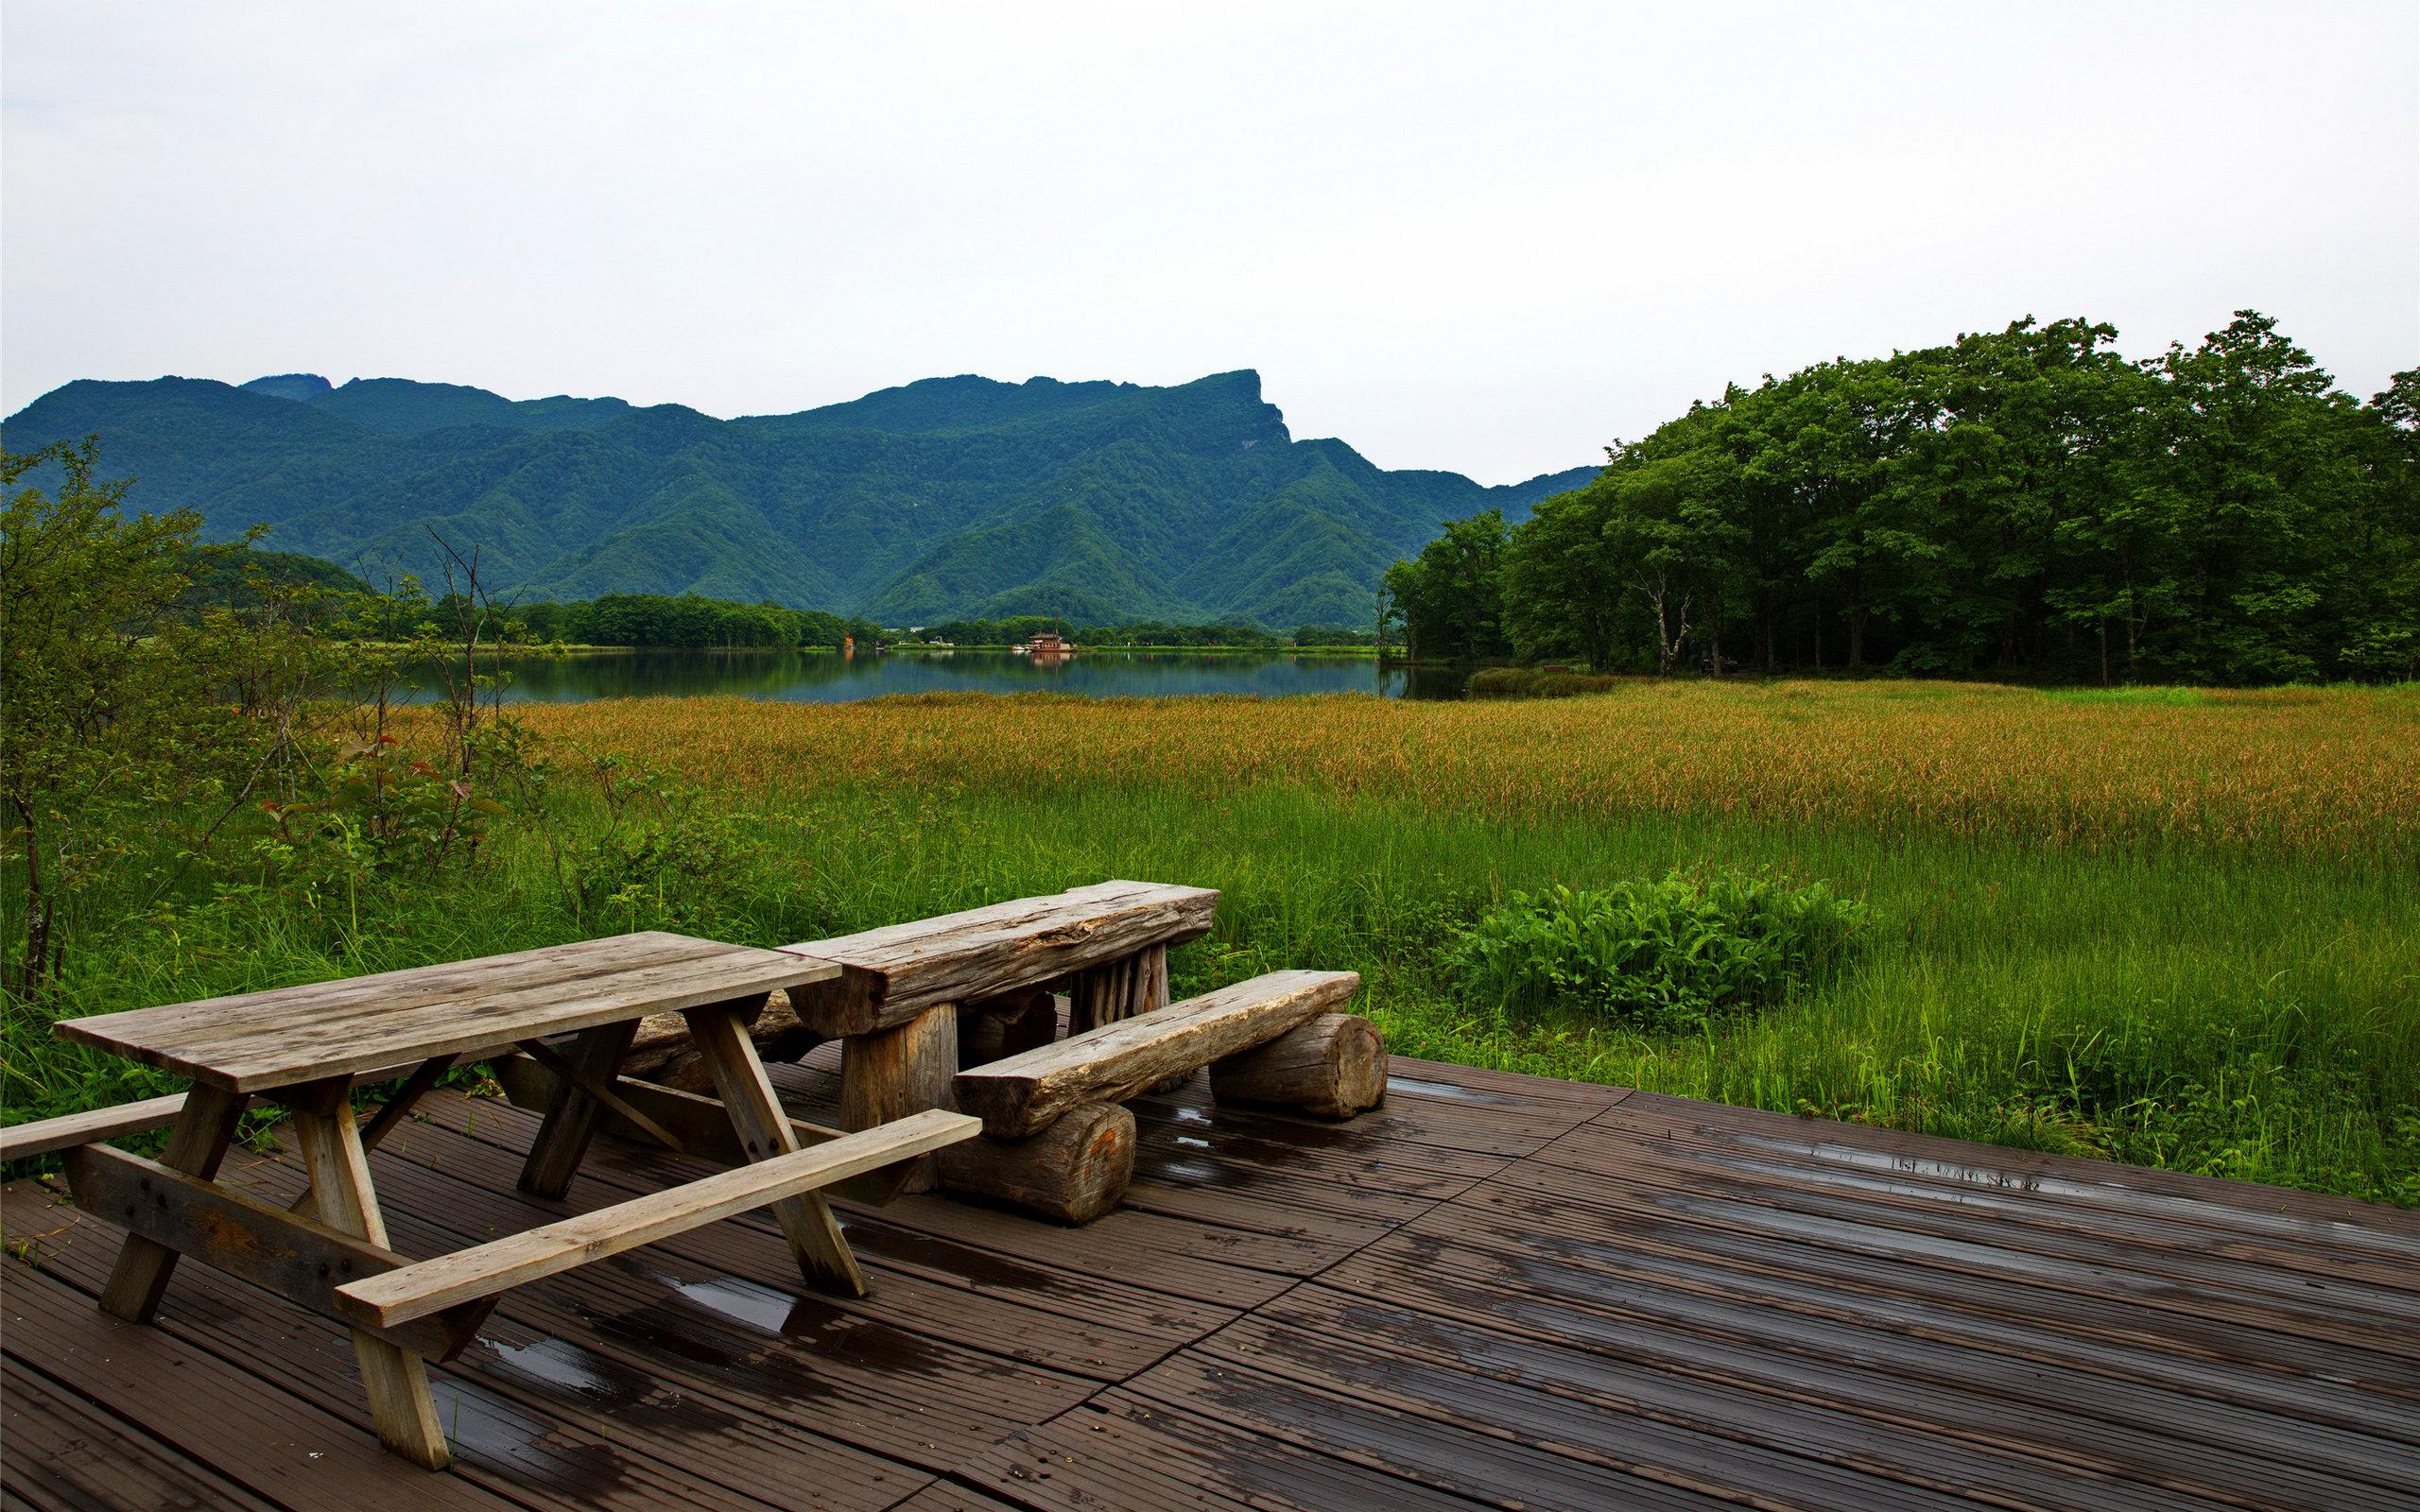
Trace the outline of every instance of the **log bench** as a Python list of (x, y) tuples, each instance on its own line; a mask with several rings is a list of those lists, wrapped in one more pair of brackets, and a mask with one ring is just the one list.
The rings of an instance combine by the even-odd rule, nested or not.
[[(1348, 1118), (1383, 1101), (1387, 1062), (1382, 1039), (1370, 1021), (1340, 1010), (1358, 988), (1356, 972), (1278, 971), (1055, 1040), (1056, 1006), (1046, 989), (1003, 1018), (965, 1014), (960, 1046), (972, 1045), (986, 1021), (1040, 1038), (992, 1061), (959, 1070), (940, 1095), (983, 1121), (984, 1135), (936, 1151), (931, 1185), (1065, 1223), (1085, 1224), (1116, 1207), (1132, 1178), (1137, 1127), (1125, 1101), (1209, 1067), (1211, 1091), (1222, 1102), (1286, 1107), (1330, 1118)], [(661, 1143), (669, 1132), (687, 1154), (730, 1163), (738, 1154), (715, 1138), (722, 1111), (712, 1098), (625, 1078), (616, 1087), (648, 1120), (644, 1125), (610, 1108), (601, 1115), (600, 1131)], [(544, 1109), (556, 1083), (544, 1069), (521, 1057), (488, 1063), (509, 1098), (527, 1108)], [(909, 1185), (905, 1167), (893, 1166), (836, 1189), (837, 1194), (880, 1204)], [(841, 1131), (792, 1119), (801, 1144), (836, 1139)]]
[[(840, 1124), (850, 1129), (868, 1127), (949, 1103), (951, 1077), (970, 1059), (988, 1060), (1047, 1041), (1056, 1032), (1055, 989), (1070, 997), (1070, 1029), (1077, 1032), (1154, 1011), (1167, 1001), (1167, 950), (1208, 933), (1219, 894), (1215, 889), (1120, 880), (784, 947), (785, 951), (839, 967), (837, 975), (798, 988), (769, 1005), (750, 1031), (765, 1059), (794, 1059), (827, 1040), (843, 1041)], [(624, 1065), (629, 1074), (680, 1091), (706, 1091), (683, 1022), (670, 1015), (642, 1025)], [(908, 1175), (908, 1191), (929, 1189), (936, 1177), (921, 1166)]]
[(1144, 1015), (1112, 1022), (956, 1074), (952, 1086), (959, 1110), (981, 1118), (984, 1137), (953, 1146), (937, 1157), (942, 1183), (953, 1191), (1008, 1203), (1066, 1222), (1082, 1224), (1116, 1206), (1133, 1170), (1134, 1124), (1123, 1102), (1208, 1065), (1214, 1094), (1225, 1100), (1278, 1104), (1346, 1118), (1382, 1101), (1387, 1069), (1382, 1040), (1369, 1021), (1338, 1011), (1359, 988), (1358, 973), (1286, 971), (1262, 975)]

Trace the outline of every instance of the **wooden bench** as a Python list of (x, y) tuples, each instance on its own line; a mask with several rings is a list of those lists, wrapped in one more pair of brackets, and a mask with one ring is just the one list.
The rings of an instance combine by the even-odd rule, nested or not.
[[(179, 1257), (188, 1255), (305, 1307), (348, 1321), (378, 1435), (394, 1452), (434, 1469), (450, 1460), (423, 1361), (451, 1356), (507, 1287), (746, 1209), (769, 1205), (808, 1282), (861, 1296), (864, 1279), (820, 1189), (914, 1159), (979, 1132), (977, 1120), (944, 1111), (804, 1147), (767, 1080), (747, 1026), (771, 995), (838, 978), (841, 968), (803, 955), (651, 932), (453, 964), (60, 1022), (62, 1035), (191, 1078), (186, 1095), (12, 1128), (6, 1149), (11, 1157), (60, 1150), (77, 1202), (126, 1228), (129, 1235), (99, 1301), (110, 1314), (138, 1323), (155, 1314)], [(639, 1022), (661, 1012), (681, 1013), (721, 1097), (710, 1107), (740, 1168), (440, 1261), (415, 1263), (389, 1251), (367, 1152), (453, 1064), (518, 1051), (556, 1082), (520, 1179), (524, 1191), (551, 1199), (568, 1189), (596, 1127), (615, 1117), (681, 1148), (666, 1105), (639, 1106), (617, 1073)], [(287, 1108), (311, 1190), (294, 1211), (279, 1211), (215, 1179), (251, 1097), (271, 1097)], [(389, 1076), (402, 1065), (416, 1068), (366, 1127), (357, 1123), (349, 1090), (361, 1075)], [(147, 1160), (94, 1142), (154, 1125), (174, 1118), (162, 1158)]]
[(1359, 988), (1357, 972), (1276, 971), (960, 1073), (952, 1081), (958, 1106), (983, 1120), (984, 1136), (939, 1156), (942, 1181), (953, 1190), (1004, 1201), (1068, 1222), (1084, 1223), (1115, 1206), (1132, 1171), (1133, 1120), (1122, 1102), (1208, 1065), (1214, 1092), (1224, 1099), (1288, 1104), (1336, 1117), (1351, 1116), (1383, 1099), (1386, 1070), (1382, 1040), (1368, 1021), (1338, 1011)]
[(186, 1104), (185, 1094), (174, 1094), (43, 1120), (0, 1127), (0, 1163), (28, 1159), (146, 1132), (173, 1124)]
[(749, 1211), (812, 1192), (967, 1138), (964, 1117), (932, 1109), (874, 1130), (854, 1133), (438, 1258), (393, 1268), (336, 1289), (336, 1310), (366, 1328), (389, 1329), (498, 1296), (513, 1287)]
[[(983, 1060), (1052, 1039), (1058, 1029), (1053, 989), (1068, 992), (1072, 1029), (1079, 1030), (1155, 1010), (1167, 1001), (1167, 950), (1208, 933), (1218, 898), (1216, 889), (1113, 880), (1047, 896), (1024, 899), (782, 948), (838, 968), (835, 974), (791, 990), (751, 1031), (769, 1058), (792, 1058), (825, 1040), (843, 1040), (840, 1124), (860, 1129), (948, 1103), (950, 1078), (970, 1057)], [(680, 1090), (703, 1091), (682, 1023), (660, 1019), (642, 1026), (632, 1074)], [(931, 1174), (919, 1169), (907, 1178), (909, 1191), (929, 1188)]]
[(1150, 1011), (1167, 1002), (1167, 950), (1208, 933), (1219, 894), (1211, 889), (1115, 880), (1046, 897), (1029, 898), (786, 948), (840, 966), (840, 975), (791, 994), (801, 1025), (824, 1040), (844, 1040), (840, 1122), (853, 1129), (947, 1102), (950, 1077), (959, 1070), (959, 1011), (1033, 1013), (1033, 995), (1063, 981), (1069, 989), (1073, 1031)]

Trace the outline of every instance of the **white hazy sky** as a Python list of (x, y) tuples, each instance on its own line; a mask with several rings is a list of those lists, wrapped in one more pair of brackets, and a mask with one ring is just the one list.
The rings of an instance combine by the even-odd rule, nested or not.
[(2362, 396), (2420, 359), (2420, 6), (2386, 4), (1672, 5), (1037, 4), (794, 5), (180, 4), (9, 0), (0, 9), (0, 412), (70, 379), (322, 373), (469, 382), (519, 399), (563, 392), (686, 404), (717, 415), (792, 411), (936, 373), (1171, 381), (1252, 366), (1298, 437), (1340, 435), (1383, 465), (1453, 468), (1495, 483), (1588, 461), (1736, 378), (1943, 340), (2030, 313), (2111, 320), (2136, 355), (2263, 308)]

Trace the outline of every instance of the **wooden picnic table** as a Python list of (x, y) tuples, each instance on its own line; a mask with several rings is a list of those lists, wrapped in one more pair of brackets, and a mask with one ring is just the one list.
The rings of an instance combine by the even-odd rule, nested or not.
[[(650, 932), (443, 965), (61, 1022), (61, 1035), (191, 1079), (164, 1154), (154, 1162), (95, 1142), (68, 1147), (64, 1163), (78, 1201), (130, 1230), (100, 1305), (136, 1323), (153, 1316), (180, 1255), (188, 1255), (349, 1324), (379, 1436), (396, 1452), (434, 1469), (449, 1463), (423, 1359), (452, 1357), (510, 1287), (755, 1207), (770, 1205), (808, 1283), (861, 1295), (864, 1280), (821, 1190), (975, 1135), (977, 1120), (937, 1109), (806, 1147), (774, 1095), (748, 1029), (771, 994), (838, 979), (843, 968), (807, 955)], [(676, 1010), (685, 1016), (747, 1165), (435, 1260), (415, 1263), (389, 1250), (366, 1154), (451, 1067), (519, 1051), (546, 1068), (560, 1084), (520, 1176), (523, 1191), (552, 1199), (566, 1192), (602, 1116), (639, 1127), (677, 1150), (683, 1144), (616, 1085), (621, 1058), (642, 1019)], [(216, 1179), (249, 1099), (258, 1094), (288, 1109), (312, 1190), (292, 1211), (276, 1209)], [(348, 1091), (357, 1077), (409, 1072), (401, 1088), (366, 1125), (357, 1123)]]

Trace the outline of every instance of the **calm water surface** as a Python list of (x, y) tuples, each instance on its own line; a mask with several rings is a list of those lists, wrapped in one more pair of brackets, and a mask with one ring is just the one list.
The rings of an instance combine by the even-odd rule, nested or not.
[[(510, 660), (507, 701), (573, 702), (613, 697), (726, 695), (778, 701), (842, 702), (894, 695), (959, 691), (1003, 693), (1046, 691), (1095, 696), (1140, 696), (1228, 694), (1270, 696), (1347, 693), (1422, 698), (1460, 697), (1466, 670), (1379, 666), (1373, 658), (1299, 657), (1280, 653), (1221, 654), (1085, 652), (1061, 659), (1036, 660), (1001, 651), (917, 652), (847, 658), (824, 652), (646, 650)], [(433, 675), (418, 679), (422, 696), (438, 684)]]

